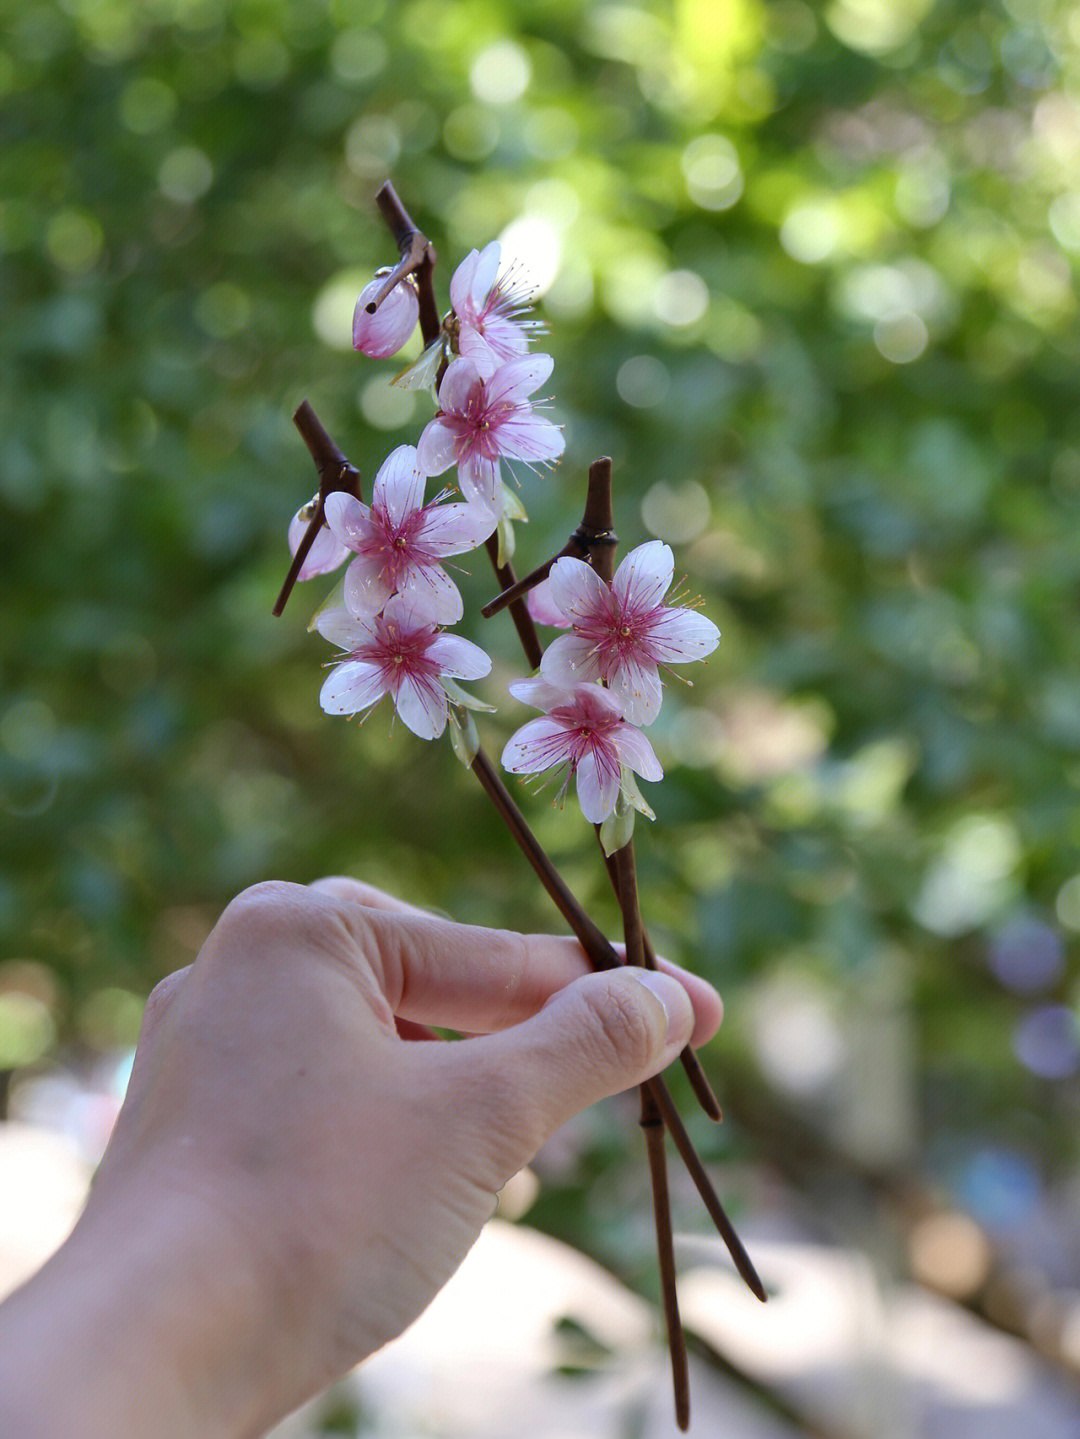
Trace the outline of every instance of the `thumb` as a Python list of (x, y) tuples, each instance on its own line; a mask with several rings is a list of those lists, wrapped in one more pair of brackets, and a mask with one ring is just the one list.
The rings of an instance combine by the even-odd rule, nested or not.
[(690, 1039), (695, 1020), (691, 999), (681, 983), (668, 974), (628, 967), (580, 977), (556, 993), (537, 1014), (512, 1028), (448, 1047), (450, 1056), (468, 1067), (481, 1114), (477, 1114), (499, 1185), (523, 1166), (564, 1122), (594, 1102), (637, 1085), (667, 1067)]

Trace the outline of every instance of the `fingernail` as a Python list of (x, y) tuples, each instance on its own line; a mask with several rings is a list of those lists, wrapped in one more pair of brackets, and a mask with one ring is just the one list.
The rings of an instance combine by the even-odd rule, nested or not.
[(667, 1031), (669, 1038), (674, 1032), (681, 1035), (693, 1026), (693, 1008), (687, 991), (679, 981), (661, 972), (628, 966), (626, 971), (651, 992), (663, 1008), (667, 1022)]

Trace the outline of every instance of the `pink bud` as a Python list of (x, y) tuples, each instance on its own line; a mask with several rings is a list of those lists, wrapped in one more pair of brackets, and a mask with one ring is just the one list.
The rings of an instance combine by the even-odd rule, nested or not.
[(372, 358), (385, 358), (394, 354), (405, 344), (417, 324), (419, 308), (418, 297), (412, 285), (407, 280), (399, 283), (386, 297), (374, 313), (369, 313), (366, 306), (375, 299), (384, 282), (385, 277), (373, 279), (363, 290), (356, 303), (353, 320), (353, 347)]

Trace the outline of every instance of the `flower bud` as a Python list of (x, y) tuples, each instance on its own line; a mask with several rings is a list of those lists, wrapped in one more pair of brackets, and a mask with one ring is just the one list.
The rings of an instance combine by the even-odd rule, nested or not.
[(374, 313), (369, 313), (367, 307), (376, 297), (385, 280), (377, 277), (363, 289), (356, 303), (353, 320), (353, 348), (373, 358), (385, 358), (398, 352), (409, 338), (418, 322), (419, 308), (417, 293), (408, 279), (401, 281), (386, 297)]

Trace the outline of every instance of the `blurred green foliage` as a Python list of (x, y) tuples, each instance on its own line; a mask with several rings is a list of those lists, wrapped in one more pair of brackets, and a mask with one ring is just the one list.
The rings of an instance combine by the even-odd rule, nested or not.
[[(361, 727), (325, 718), (316, 704), (326, 646), (305, 631), (317, 582), (273, 620), (288, 518), (313, 490), (314, 470), (289, 418), (304, 396), (368, 479), (391, 446), (418, 437), (426, 402), (385, 388), (395, 367), (354, 356), (347, 335), (354, 293), (395, 252), (372, 201), (387, 176), (440, 251), (440, 296), (461, 256), (508, 229), (554, 271), (545, 301), (555, 418), (567, 428), (567, 459), (553, 475), (525, 476), (519, 570), (550, 555), (578, 520), (588, 461), (613, 456), (623, 545), (661, 534), (725, 638), (690, 690), (675, 680), (652, 736), (668, 772), (636, 843), (647, 918), (661, 950), (709, 974), (724, 990), (730, 1018), (709, 1062), (775, 1093), (845, 1141), (844, 1075), (875, 1074), (859, 1036), (891, 1035), (908, 1056), (874, 1163), (905, 1163), (920, 1136), (932, 1161), (992, 1133), (1043, 1169), (1066, 1173), (1076, 1161), (1075, 937), (1080, 928), (1080, 678), (1075, 641), (1080, 487), (1076, 274), (1080, 248), (1080, 20), (1066, 1), (676, 0), (672, 4), (519, 0), (6, 0), (0, 7), (0, 243), (4, 304), (0, 494), (2, 530), (0, 990), (39, 997), (62, 1033), (100, 1044), (130, 1031), (130, 1000), (191, 955), (229, 895), (254, 880), (348, 871), (474, 922), (552, 927), (559, 921), (448, 746), (419, 744), (381, 710)], [(525, 796), (540, 836), (602, 923), (615, 927), (594, 845), (577, 817)], [(465, 579), (467, 633), (496, 653), (490, 699), (522, 668), (509, 625), (477, 617), (493, 585), (480, 556)], [(492, 752), (524, 714), (509, 701), (483, 729)], [(737, 1120), (704, 1142), (718, 1155), (746, 1145)], [(609, 1141), (590, 1131), (582, 1142), (601, 1171)], [(1056, 1014), (1055, 1044), (1022, 1037)]]

